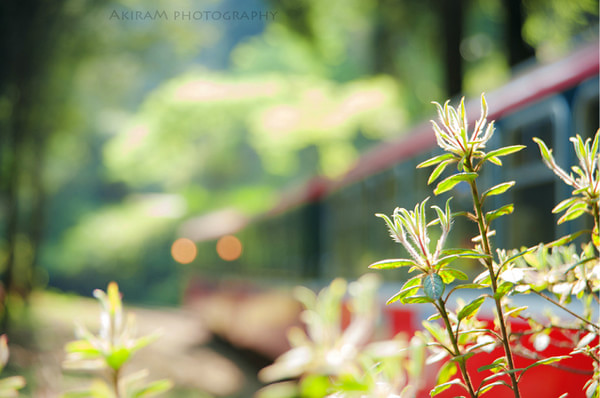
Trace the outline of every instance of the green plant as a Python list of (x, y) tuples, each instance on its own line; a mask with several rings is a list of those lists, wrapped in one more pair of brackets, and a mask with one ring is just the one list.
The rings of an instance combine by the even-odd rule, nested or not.
[[(305, 308), (301, 318), (306, 327), (306, 332), (298, 327), (291, 328), (288, 338), (292, 348), (258, 374), (265, 383), (284, 379), (297, 378), (298, 382), (284, 382), (269, 385), (258, 394), (260, 398), (277, 398), (292, 397), (321, 398), (326, 396), (332, 398), (394, 397), (413, 398), (420, 383), (424, 358), (424, 347), (416, 337), (409, 342), (400, 336), (393, 340), (370, 343), (377, 319), (377, 306), (376, 293), (379, 283), (375, 275), (367, 274), (349, 285), (342, 279), (336, 279), (317, 295), (307, 288), (299, 287), (295, 290), (295, 295)], [(346, 328), (342, 327), (342, 311), (347, 290), (349, 295), (348, 308), (351, 315), (351, 322)]]
[[(7, 398), (20, 396), (18, 390), (22, 389), (25, 385), (25, 378), (21, 376), (14, 376), (0, 379), (0, 397), (5, 397)], [(7, 343), (7, 338), (5, 334), (0, 337), (0, 372), (3, 370), (7, 363), (9, 358), (9, 351)]]
[[(525, 272), (523, 266), (538, 248), (523, 248), (519, 251), (493, 250), (491, 237), (495, 234), (491, 224), (498, 218), (513, 212), (514, 204), (507, 204), (497, 209), (486, 210), (486, 200), (491, 196), (503, 194), (514, 185), (514, 180), (498, 184), (480, 193), (478, 177), (483, 167), (490, 163), (501, 166), (501, 157), (520, 151), (524, 146), (509, 146), (486, 152), (486, 145), (494, 133), (493, 122), (487, 123), (487, 105), (483, 94), (481, 100), (481, 116), (470, 133), (463, 99), (457, 109), (450, 106), (448, 100), (443, 106), (436, 103), (441, 126), (432, 121), (437, 143), (446, 152), (422, 163), (416, 167), (436, 166), (429, 177), (428, 184), (435, 182), (449, 165), (456, 165), (456, 172), (439, 182), (434, 190), (436, 195), (449, 191), (462, 181), (469, 185), (474, 211), (452, 214), (449, 199), (444, 210), (433, 205), (437, 218), (428, 223), (426, 216), (426, 200), (415, 206), (413, 211), (397, 207), (391, 217), (381, 214), (376, 215), (385, 220), (393, 239), (405, 248), (411, 258), (383, 260), (370, 265), (373, 269), (387, 269), (409, 266), (409, 273), (416, 272), (388, 302), (417, 303), (431, 303), (438, 312), (424, 323), (434, 361), (450, 356), (451, 360), (444, 365), (439, 373), (437, 385), (430, 394), (434, 395), (454, 385), (461, 385), (471, 397), (478, 397), (495, 386), (504, 385), (510, 387), (515, 397), (520, 397), (519, 382), (526, 371), (535, 366), (561, 361), (565, 356), (537, 358), (536, 362), (525, 368), (516, 368), (513, 357), (515, 335), (510, 332), (508, 318), (519, 316), (526, 307), (513, 308), (508, 296), (525, 292), (529, 289), (519, 284), (515, 275)], [(600, 187), (598, 167), (598, 133), (591, 146), (579, 138), (573, 139), (581, 166), (572, 168), (577, 176), (569, 175), (557, 166), (549, 150), (538, 140), (544, 160), (563, 180), (574, 187), (573, 197), (560, 203), (554, 211), (567, 211), (559, 222), (571, 220), (587, 212), (593, 215), (595, 225), (591, 237), (598, 251), (598, 200)], [(597, 299), (598, 255), (589, 248), (571, 268), (573, 283), (591, 295), (587, 300)], [(445, 248), (453, 217), (461, 215), (477, 224), (479, 234), (472, 239), (474, 248)], [(479, 350), (490, 351), (496, 345), (501, 345), (505, 354), (479, 370), (490, 370), (494, 373), (475, 386), (467, 369), (467, 360)], [(457, 289), (484, 289), (480, 296), (452, 311), (448, 306), (449, 298)], [(449, 266), (460, 258), (476, 258), (485, 270), (471, 281), (464, 272)], [(495, 308), (495, 328), (487, 328), (475, 318), (478, 311), (486, 299), (492, 300)], [(430, 247), (429, 229), (438, 224), (442, 232), (434, 248)], [(586, 335), (585, 341), (590, 344), (598, 330), (591, 321), (582, 318), (591, 335)], [(597, 355), (589, 345), (578, 345), (573, 352), (584, 352), (595, 359), (597, 368)], [(579, 232), (550, 243), (551, 247), (563, 245), (583, 234)], [(447, 289), (448, 285), (458, 279), (466, 282)], [(451, 378), (457, 371), (457, 366), (463, 379)], [(547, 298), (541, 289), (530, 289)], [(443, 326), (432, 321), (441, 318)], [(501, 376), (508, 377), (508, 383)]]
[(94, 335), (84, 327), (79, 325), (76, 330), (78, 340), (68, 343), (65, 348), (67, 355), (64, 365), (66, 369), (101, 372), (105, 372), (106, 380), (96, 379), (86, 391), (68, 392), (62, 396), (66, 398), (85, 397), (108, 398), (138, 398), (155, 396), (170, 389), (173, 384), (167, 380), (156, 381), (148, 384), (143, 382), (148, 373), (144, 370), (127, 376), (123, 376), (123, 368), (135, 352), (153, 342), (159, 336), (155, 334), (135, 338), (135, 320), (132, 314), (124, 319), (122, 300), (117, 283), (111, 281), (106, 292), (99, 289), (94, 291), (94, 295), (100, 302), (102, 309), (100, 318), (101, 322), (101, 327), (98, 335)]
[[(593, 230), (582, 230), (568, 235), (546, 245), (541, 245), (533, 252), (528, 253), (505, 269), (499, 276), (506, 283), (512, 283), (519, 292), (536, 294), (572, 316), (573, 321), (566, 322), (557, 317), (552, 317), (549, 322), (543, 323), (528, 317), (531, 327), (531, 333), (541, 349), (551, 343), (548, 334), (551, 329), (562, 330), (564, 335), (571, 339), (573, 349), (570, 355), (583, 354), (591, 358), (594, 368), (594, 373), (586, 385), (586, 398), (599, 398), (600, 362), (600, 345), (597, 340), (600, 333), (600, 314), (594, 312), (600, 304), (600, 240), (599, 236), (600, 216), (600, 129), (592, 140), (588, 139), (584, 142), (580, 136), (571, 139), (580, 165), (572, 167), (573, 173), (568, 173), (556, 164), (551, 150), (539, 139), (533, 139), (538, 144), (544, 162), (563, 181), (574, 188), (570, 197), (562, 201), (553, 209), (554, 213), (565, 213), (558, 219), (558, 224), (578, 218), (587, 213), (593, 217)], [(563, 246), (581, 236), (590, 235), (590, 242), (581, 245), (579, 251), (575, 245)], [(574, 298), (581, 302), (583, 309), (582, 313), (576, 313), (565, 306)], [(549, 295), (543, 292), (549, 290)], [(594, 314), (598, 319), (593, 320)]]

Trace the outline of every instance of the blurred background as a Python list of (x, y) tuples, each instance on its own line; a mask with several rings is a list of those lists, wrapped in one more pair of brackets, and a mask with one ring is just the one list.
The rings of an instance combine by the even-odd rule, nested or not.
[[(60, 388), (60, 344), (71, 337), (73, 318), (94, 317), (89, 302), (78, 298), (117, 280), (128, 304), (137, 306), (148, 327), (161, 326), (184, 333), (172, 343), (183, 347), (178, 369), (161, 370), (180, 384), (181, 396), (243, 396), (258, 385), (244, 378), (244, 365), (249, 363), (248, 378), (275, 353), (236, 345), (227, 322), (219, 318), (240, 297), (215, 299), (210, 293), (233, 286), (249, 292), (267, 285), (283, 293), (291, 285), (329, 278), (329, 273), (256, 268), (250, 279), (245, 256), (260, 251), (260, 259), (311, 267), (306, 261), (285, 258), (295, 252), (285, 242), (322, 244), (324, 237), (297, 237), (281, 224), (320, 220), (319, 208), (264, 226), (273, 236), (268, 246), (257, 240), (258, 233), (237, 233), (246, 227), (279, 213), (311, 198), (328, 181), (338, 181), (368, 149), (397, 137), (422, 120), (433, 117), (431, 102), (459, 96), (474, 97), (499, 87), (528, 65), (552, 62), (598, 37), (598, 2), (594, 0), (409, 0), (399, 1), (377, 0), (233, 0), (9, 1), (0, 4), (0, 263), (3, 330), (12, 337), (15, 372), (27, 373), (30, 396), (55, 396)], [(276, 316), (279, 329), (295, 321), (296, 304), (266, 295), (260, 297), (246, 315), (246, 326), (269, 321), (260, 309), (277, 304), (286, 315)], [(215, 385), (194, 385), (194, 375), (207, 360), (222, 371)], [(382, 203), (380, 211), (390, 211), (396, 203)], [(368, 266), (358, 257), (353, 270)], [(209, 336), (217, 329), (220, 341)]]

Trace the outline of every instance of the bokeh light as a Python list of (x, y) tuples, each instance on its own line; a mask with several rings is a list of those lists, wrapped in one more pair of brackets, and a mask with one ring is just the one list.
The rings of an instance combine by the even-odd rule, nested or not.
[(185, 238), (178, 238), (173, 244), (171, 248), (171, 253), (174, 260), (182, 264), (189, 264), (196, 258), (197, 254), (197, 249), (195, 243), (189, 239)]
[(232, 235), (227, 235), (220, 238), (217, 242), (216, 249), (218, 254), (221, 259), (228, 261), (232, 261), (238, 259), (242, 253), (243, 248), (242, 244), (238, 238)]

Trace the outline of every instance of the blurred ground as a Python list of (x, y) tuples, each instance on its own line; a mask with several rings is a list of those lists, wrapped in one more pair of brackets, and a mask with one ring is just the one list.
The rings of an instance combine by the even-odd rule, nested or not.
[[(126, 307), (127, 311), (135, 314), (140, 335), (148, 334), (158, 329), (162, 330), (162, 338), (136, 353), (126, 373), (146, 367), (150, 372), (150, 380), (169, 378), (175, 383), (176, 389), (167, 395), (171, 397), (250, 397), (262, 385), (256, 378), (256, 372), (288, 347), (284, 333), (291, 324), (296, 323), (299, 307), (293, 300), (284, 294), (256, 294), (243, 300), (227, 292), (216, 291), (208, 295), (192, 300), (182, 309), (155, 309)], [(38, 398), (56, 398), (62, 392), (87, 385), (90, 379), (82, 374), (61, 372), (61, 363), (64, 358), (63, 346), (74, 338), (74, 320), (86, 326), (94, 333), (98, 331), (100, 309), (97, 300), (46, 292), (32, 295), (26, 325), (17, 326), (18, 331), (10, 336), (11, 364), (27, 377), (31, 396)]]

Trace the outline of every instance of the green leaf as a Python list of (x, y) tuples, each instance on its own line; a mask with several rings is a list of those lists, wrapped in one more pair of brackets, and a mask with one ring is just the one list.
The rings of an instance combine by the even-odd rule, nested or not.
[(492, 157), (488, 157), (487, 160), (494, 164), (499, 165), (497, 166), (502, 166), (502, 164), (501, 160), (497, 157), (491, 156)]
[(552, 213), (559, 213), (563, 211), (572, 205), (581, 200), (581, 198), (577, 197), (572, 197), (567, 199), (566, 199), (557, 204), (552, 210)]
[(428, 185), (435, 181), (443, 172), (448, 165), (452, 164), (455, 160), (451, 159), (442, 162), (438, 164), (431, 174), (429, 178), (427, 183)]
[(561, 224), (564, 222), (572, 220), (577, 218), (584, 214), (587, 208), (587, 204), (584, 202), (579, 202), (574, 204), (566, 211), (566, 213), (562, 216), (561, 216), (557, 222), (557, 224)]
[(465, 249), (457, 248), (455, 249), (447, 249), (442, 251), (443, 256), (444, 255), (456, 255), (461, 258), (471, 258), (475, 259), (480, 258), (486, 258), (490, 257), (489, 255), (473, 250), (469, 249)]
[(575, 233), (564, 236), (556, 240), (545, 245), (545, 247), (556, 247), (565, 245), (576, 239), (580, 236), (584, 234), (589, 233), (589, 231), (583, 230)]
[(528, 308), (528, 306), (523, 306), (519, 307), (513, 308), (505, 312), (504, 315), (506, 317), (518, 317), (520, 313)]
[(463, 173), (455, 174), (441, 181), (434, 190), (434, 194), (438, 195), (444, 192), (448, 191), (453, 188), (459, 183), (463, 181), (473, 181), (479, 174), (472, 172), (465, 172)]
[(466, 363), (466, 359), (467, 360), (476, 354), (473, 352), (467, 352), (460, 355), (455, 356), (450, 359), (452, 361), (460, 363)]
[(496, 386), (503, 385), (508, 387), (510, 388), (512, 387), (509, 385), (504, 381), (499, 380), (501, 381), (496, 381), (492, 383), (482, 386), (480, 390), (479, 391), (479, 395), (477, 396), (480, 396), (489, 391), (494, 387)]
[(541, 154), (544, 159), (549, 162), (553, 159), (551, 152), (542, 140), (534, 136), (533, 141), (537, 144), (538, 144)]
[(514, 205), (512, 204), (508, 204), (503, 206), (498, 209), (488, 212), (487, 212), (485, 216), (487, 224), (488, 224), (495, 219), (504, 215), (511, 214), (514, 210)]
[(509, 146), (488, 152), (483, 159), (483, 161), (488, 160), (492, 157), (506, 156), (517, 152), (527, 147), (524, 145), (512, 145), (514, 146)]
[(494, 296), (495, 299), (499, 299), (503, 297), (505, 295), (512, 289), (513, 285), (513, 283), (506, 281), (507, 282), (503, 282), (500, 286), (499, 285)]
[(430, 303), (434, 301), (430, 298), (425, 296), (413, 296), (411, 297), (406, 297), (400, 301), (403, 303), (406, 304), (415, 304)]
[(493, 372), (496, 372), (505, 368), (504, 364), (501, 362), (497, 362), (499, 363), (492, 363), (481, 367), (476, 370), (479, 372), (490, 370)]
[(328, 377), (324, 375), (308, 375), (302, 379), (300, 384), (301, 392), (301, 397), (314, 398), (321, 398), (327, 395), (327, 392), (330, 386), (330, 382)]
[(130, 357), (131, 353), (130, 350), (124, 347), (118, 347), (111, 352), (106, 358), (106, 362), (111, 368), (115, 370), (119, 370), (123, 365)]
[(506, 260), (503, 264), (507, 264), (513, 261), (518, 258), (522, 257), (538, 249), (538, 246), (532, 246), (534, 247), (527, 248), (524, 250), (513, 255)]
[(532, 364), (525, 368), (528, 369), (535, 366), (541, 365), (545, 365), (560, 361), (564, 359), (567, 359), (572, 357), (568, 355), (563, 355), (561, 356), (555, 356), (546, 358), (538, 361), (533, 364)]
[(447, 255), (449, 256), (444, 256), (438, 259), (438, 260), (434, 265), (436, 270), (437, 269), (438, 270), (444, 267), (453, 261), (459, 258), (459, 256), (457, 255)]
[(475, 283), (486, 287), (490, 285), (491, 283), (491, 278), (488, 270), (484, 271), (476, 277), (473, 281)]
[(389, 259), (385, 260), (379, 261), (368, 266), (368, 268), (375, 269), (391, 269), (398, 268), (404, 266), (412, 266), (416, 264), (415, 261), (408, 259)]
[(434, 396), (444, 391), (454, 385), (459, 385), (464, 387), (464, 384), (460, 381), (461, 380), (456, 378), (446, 383), (445, 383), (437, 385), (435, 388), (430, 391), (430, 396)]
[(151, 397), (160, 394), (169, 390), (173, 387), (173, 383), (168, 380), (160, 380), (151, 383), (134, 393), (133, 396), (135, 398), (142, 398)]
[(402, 299), (409, 295), (411, 296), (415, 294), (419, 290), (420, 286), (421, 275), (418, 275), (407, 280), (400, 290), (385, 303), (390, 304), (394, 302)]
[(65, 351), (68, 353), (77, 353), (82, 355), (86, 358), (90, 358), (97, 357), (101, 356), (102, 352), (90, 342), (86, 340), (78, 340), (70, 342), (65, 345)]
[(441, 367), (437, 377), (437, 384), (443, 384), (449, 381), (457, 372), (457, 368), (456, 363), (452, 362), (448, 361), (450, 362), (447, 362)]
[(574, 145), (574, 148), (576, 152), (576, 154), (579, 159), (583, 159), (586, 158), (586, 154), (584, 142), (583, 141), (579, 135), (575, 136), (577, 137), (571, 137), (570, 140)]
[(480, 284), (478, 283), (465, 283), (467, 284), (463, 284), (453, 287), (453, 290), (464, 289), (483, 289), (488, 287), (490, 286)]
[(441, 319), (441, 314), (437, 313), (435, 313), (431, 315), (427, 318), (427, 321), (435, 321), (433, 320)]
[(564, 359), (571, 358), (571, 356), (569, 355), (563, 355), (561, 356), (554, 356), (542, 359), (542, 360), (537, 361), (523, 369), (522, 373), (519, 375), (519, 379), (521, 378), (526, 371), (534, 367), (541, 365), (545, 365), (560, 361)]
[(489, 340), (484, 342), (469, 346), (467, 349), (467, 352), (475, 352), (481, 348), (492, 344), (496, 344), (496, 342), (494, 341)]
[(497, 195), (501, 194), (505, 192), (513, 186), (515, 185), (515, 181), (509, 181), (511, 182), (507, 182), (499, 184), (489, 189), (483, 193), (482, 198), (485, 198), (489, 196)]
[(454, 159), (455, 155), (451, 153), (444, 153), (444, 154), (436, 156), (425, 161), (416, 166), (418, 167), (416, 168), (421, 168), (428, 167), (447, 160)]
[(598, 129), (594, 137), (590, 151), (591, 154), (595, 154), (599, 152), (598, 151), (600, 146), (600, 129)]
[(423, 320), (422, 324), (425, 329), (430, 333), (435, 340), (441, 344), (445, 344), (445, 343), (447, 339), (444, 330), (441, 326), (436, 323), (432, 323), (424, 321)]
[(485, 296), (480, 296), (480, 297), (472, 301), (468, 304), (466, 305), (458, 312), (457, 317), (459, 321), (470, 316), (475, 315), (485, 300)]
[(364, 392), (369, 391), (369, 386), (367, 382), (358, 380), (354, 377), (349, 375), (345, 375), (341, 377), (341, 380), (337, 380), (334, 388), (339, 391), (348, 392)]
[(154, 333), (149, 335), (148, 335), (140, 337), (141, 338), (136, 339), (134, 343), (129, 350), (130, 350), (130, 354), (132, 354), (142, 348), (150, 344), (155, 341), (160, 337), (160, 333)]
[(468, 276), (463, 272), (459, 270), (452, 268), (446, 267), (439, 272), (440, 276), (441, 276), (445, 283), (451, 283), (454, 279), (467, 280)]
[(430, 299), (434, 300), (438, 300), (442, 295), (445, 289), (445, 285), (442, 279), (438, 274), (433, 273), (426, 275), (423, 279), (423, 289), (425, 293)]

